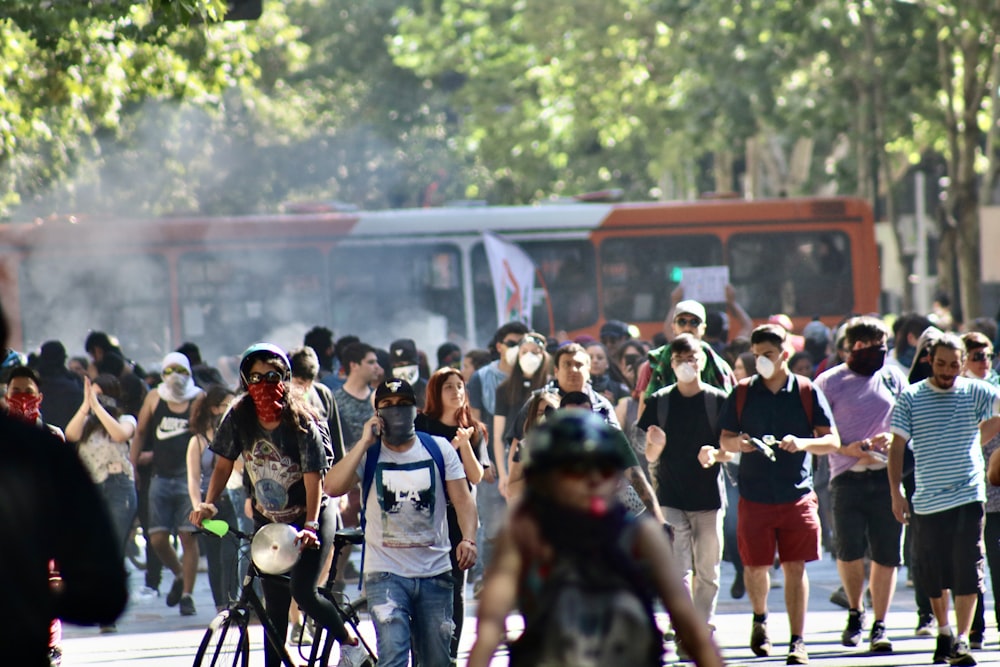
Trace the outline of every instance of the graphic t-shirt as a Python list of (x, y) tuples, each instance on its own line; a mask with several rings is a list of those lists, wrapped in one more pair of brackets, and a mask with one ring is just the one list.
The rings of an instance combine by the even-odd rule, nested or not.
[[(449, 553), (451, 549), (446, 518), (446, 499), (444, 486), (435, 463), (420, 441), (416, 440), (405, 452), (395, 452), (385, 446), (380, 448), (374, 479), (363, 510), (366, 514), (366, 544), (365, 573), (388, 572), (404, 577), (431, 577), (451, 570)], [(464, 479), (465, 474), (458, 455), (450, 443), (438, 437), (433, 437), (442, 452), (447, 480)], [(363, 480), (365, 460), (364, 456), (355, 473)]]
[(307, 472), (326, 473), (327, 459), (323, 438), (317, 424), (311, 420), (305, 422), (305, 431), (283, 421), (275, 430), (269, 432), (258, 424), (246, 435), (235, 427), (235, 410), (231, 410), (223, 420), (210, 447), (218, 455), (233, 461), (242, 455), (245, 466), (245, 484), (256, 508), (266, 517), (274, 522), (289, 523), (304, 513), (306, 508), (306, 495), (303, 474)]

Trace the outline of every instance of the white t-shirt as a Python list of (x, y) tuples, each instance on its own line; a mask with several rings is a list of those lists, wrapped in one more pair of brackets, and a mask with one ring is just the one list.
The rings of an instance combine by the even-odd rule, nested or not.
[[(93, 481), (97, 484), (104, 482), (110, 474), (126, 474), (130, 479), (134, 479), (134, 473), (129, 457), (129, 442), (118, 443), (113, 441), (103, 428), (98, 428), (93, 431), (85, 442), (80, 443), (78, 450), (79, 457), (90, 474)], [(124, 414), (117, 419), (122, 426), (131, 426), (134, 431), (137, 425), (136, 419), (132, 415)]]
[[(396, 452), (383, 445), (380, 450), (374, 478), (365, 505), (366, 524), (365, 531), (366, 547), (364, 573), (388, 572), (408, 578), (431, 577), (450, 571), (450, 542), (447, 523), (445, 490), (436, 464), (418, 438), (406, 452)], [(442, 453), (446, 480), (466, 479), (464, 469), (456, 450), (443, 438), (432, 436)], [(359, 480), (363, 480), (366, 453), (356, 471)]]

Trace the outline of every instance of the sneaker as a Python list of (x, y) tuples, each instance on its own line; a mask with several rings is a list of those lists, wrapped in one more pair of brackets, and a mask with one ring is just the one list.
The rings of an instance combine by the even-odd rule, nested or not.
[(142, 586), (134, 595), (136, 599), (142, 600), (146, 600), (156, 598), (160, 595), (159, 591), (155, 588), (147, 586)]
[(809, 664), (809, 659), (803, 639), (795, 639), (790, 643), (788, 655), (786, 661), (786, 665), (805, 665)]
[(116, 624), (107, 624), (100, 626), (100, 634), (113, 634), (118, 632)]
[(846, 595), (845, 589), (841, 586), (832, 593), (829, 598), (830, 602), (845, 609), (850, 609), (851, 607), (850, 603)]
[(762, 657), (770, 656), (771, 647), (771, 643), (768, 635), (766, 622), (754, 622), (750, 640), (750, 647), (755, 656)]
[(917, 636), (934, 636), (934, 618), (930, 615), (920, 615), (918, 618), (918, 624), (916, 627), (914, 634)]
[(893, 651), (891, 642), (887, 636), (885, 625), (883, 621), (875, 621), (872, 627), (869, 642), (869, 650), (873, 653), (890, 653)]
[(313, 641), (313, 634), (308, 624), (304, 625), (300, 623), (294, 623), (292, 626), (290, 639), (293, 645), (306, 646), (312, 645)]
[(180, 576), (174, 579), (174, 580), (170, 590), (166, 597), (166, 605), (169, 607), (177, 606), (181, 599), (183, 592), (183, 580)]
[(59, 667), (62, 663), (62, 652), (61, 648), (57, 647), (49, 647), (49, 659), (50, 667)]
[(979, 650), (983, 648), (984, 640), (983, 633), (976, 632), (972, 632), (969, 636), (969, 647), (974, 650)]
[(858, 646), (862, 638), (863, 628), (865, 624), (865, 616), (863, 611), (851, 609), (849, 613), (847, 624), (841, 635), (841, 642), (844, 647), (854, 647)]
[(937, 637), (935, 650), (933, 654), (933, 664), (944, 664), (948, 662), (948, 658), (952, 653), (953, 635), (947, 635), (939, 634)]
[(970, 647), (968, 642), (964, 640), (960, 640), (953, 643), (947, 658), (948, 665), (972, 666), (977, 664), (977, 662), (970, 652)]
[(193, 616), (197, 614), (193, 598), (189, 593), (181, 597), (179, 601), (180, 609), (180, 614), (183, 616)]

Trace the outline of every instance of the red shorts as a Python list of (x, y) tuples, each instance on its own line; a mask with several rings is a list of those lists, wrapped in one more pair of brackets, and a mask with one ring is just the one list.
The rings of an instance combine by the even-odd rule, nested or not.
[(769, 567), (773, 565), (776, 547), (780, 562), (813, 561), (820, 559), (821, 547), (821, 533), (818, 512), (818, 500), (815, 493), (811, 493), (793, 502), (778, 504), (759, 503), (740, 498), (738, 506), (737, 540), (739, 553), (745, 566)]

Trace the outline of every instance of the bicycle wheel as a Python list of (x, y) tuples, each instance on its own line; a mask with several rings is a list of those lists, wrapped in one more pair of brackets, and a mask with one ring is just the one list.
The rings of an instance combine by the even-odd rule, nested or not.
[(221, 612), (210, 622), (195, 657), (194, 667), (247, 667), (249, 662), (248, 618), (245, 611), (237, 609), (229, 609)]

